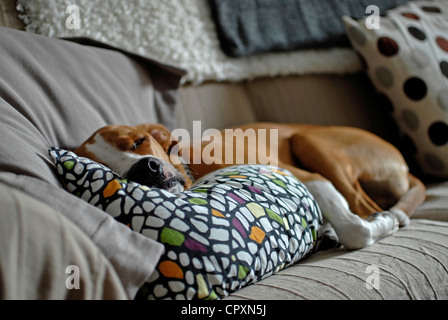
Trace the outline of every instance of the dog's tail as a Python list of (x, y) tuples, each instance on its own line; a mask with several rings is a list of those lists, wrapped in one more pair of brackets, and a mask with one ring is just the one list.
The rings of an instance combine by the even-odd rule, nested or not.
[(425, 201), (426, 197), (426, 189), (423, 183), (416, 177), (409, 173), (408, 175), (409, 183), (409, 189), (398, 201), (389, 211), (399, 210), (405, 213), (409, 217), (411, 217), (417, 208)]

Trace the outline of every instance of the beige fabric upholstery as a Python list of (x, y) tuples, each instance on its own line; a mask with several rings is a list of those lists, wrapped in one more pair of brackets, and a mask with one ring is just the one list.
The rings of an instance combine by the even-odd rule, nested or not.
[(202, 121), (202, 129), (213, 128), (221, 129), (243, 124), (259, 121), (289, 123), (293, 122), (326, 125), (348, 125), (367, 129), (391, 141), (396, 139), (396, 126), (390, 117), (386, 116), (381, 104), (367, 76), (360, 74), (343, 76), (331, 75), (309, 75), (258, 79), (251, 81), (239, 83), (209, 83), (199, 86), (187, 86), (182, 88), (180, 92), (178, 111), (178, 127), (185, 128), (191, 130), (193, 121)]
[[(114, 269), (107, 258), (102, 253), (83, 232), (60, 213), (43, 203), (36, 200), (17, 190), (0, 183), (0, 201), (2, 205), (0, 217), (0, 299), (126, 299), (127, 295)], [(77, 284), (68, 277), (75, 274), (66, 268), (73, 265), (79, 267), (79, 289), (68, 289), (66, 285), (67, 277), (70, 284)]]
[(446, 249), (448, 230), (448, 223), (425, 220), (412, 220), (411, 224), (398, 232), (396, 236), (386, 238), (371, 246), (358, 251), (347, 251), (343, 249), (338, 249), (321, 252), (264, 280), (240, 290), (228, 299), (329, 299), (393, 299), (448, 299), (447, 279), (448, 265), (448, 253)]
[(372, 128), (372, 124), (378, 121), (378, 110), (375, 110), (375, 97), (369, 89), (367, 78), (361, 75), (340, 76), (332, 75), (305, 75), (298, 77), (288, 77), (256, 80), (247, 84), (247, 91), (255, 110), (259, 121), (290, 122), (313, 123), (325, 125), (354, 125), (366, 128)]
[(175, 104), (174, 98), (180, 78), (180, 73), (174, 74), (149, 61), (137, 60), (118, 52), (37, 35), (0, 26), (0, 136), (0, 181), (16, 188), (48, 204), (76, 224), (99, 247), (115, 268), (129, 296), (134, 296), (141, 285), (152, 273), (163, 249), (163, 245), (130, 229), (100, 209), (90, 205), (78, 197), (68, 196), (54, 171), (54, 167), (47, 150), (52, 146), (70, 148), (78, 146), (101, 126), (112, 123), (137, 124), (144, 120), (157, 123), (163, 121), (159, 116), (172, 120)]
[(437, 183), (431, 184), (427, 186), (427, 198), (425, 202), (418, 209), (413, 216), (414, 219), (426, 219), (444, 221), (448, 221), (448, 182)]
[[(299, 263), (255, 284), (238, 291), (227, 299), (448, 299), (448, 239), (448, 182), (428, 185), (428, 199), (416, 212), (409, 226), (400, 230), (396, 236), (387, 238), (367, 248), (357, 251), (347, 251), (341, 248), (318, 253)], [(370, 82), (365, 75), (336, 76), (328, 75), (306, 75), (292, 77), (259, 79), (241, 83), (207, 83), (200, 86), (185, 86), (181, 89), (177, 126), (192, 131), (194, 121), (201, 121), (202, 130), (209, 128), (222, 129), (237, 125), (258, 121), (297, 122), (330, 125), (350, 125), (364, 128), (393, 141), (396, 134), (396, 126), (391, 118), (386, 116)], [(16, 191), (0, 186), (0, 202), (2, 206), (0, 218), (0, 298), (20, 299), (53, 298), (121, 298), (125, 296), (114, 271), (98, 249), (69, 221), (52, 209), (43, 204)], [(23, 24), (16, 16), (14, 0), (0, 0), (0, 25), (23, 29)], [(65, 285), (65, 267), (70, 264), (79, 264), (81, 276), (81, 290), (66, 290)], [(368, 289), (369, 276), (373, 275), (372, 271), (378, 270), (378, 286)]]

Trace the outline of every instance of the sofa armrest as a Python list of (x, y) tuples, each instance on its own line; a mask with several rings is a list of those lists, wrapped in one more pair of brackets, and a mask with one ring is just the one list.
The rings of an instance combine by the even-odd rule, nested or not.
[(16, 189), (0, 183), (0, 203), (2, 210), (0, 217), (0, 299), (34, 299), (127, 299), (127, 295), (117, 274), (109, 261), (94, 243), (76, 226), (56, 210)]

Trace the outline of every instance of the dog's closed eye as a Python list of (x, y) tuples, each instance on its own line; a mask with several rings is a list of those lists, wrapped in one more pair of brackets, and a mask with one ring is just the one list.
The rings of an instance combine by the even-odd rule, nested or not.
[(146, 138), (142, 138), (137, 140), (132, 144), (131, 149), (134, 150), (135, 150), (140, 146), (146, 141)]

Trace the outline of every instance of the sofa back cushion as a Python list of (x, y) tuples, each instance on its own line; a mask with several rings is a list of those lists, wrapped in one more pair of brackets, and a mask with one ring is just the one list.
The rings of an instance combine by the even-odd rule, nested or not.
[(54, 172), (54, 166), (48, 156), (49, 146), (77, 147), (97, 129), (107, 124), (126, 124), (133, 125), (143, 122), (163, 123), (169, 127), (175, 125), (174, 112), (177, 90), (183, 71), (145, 59), (126, 55), (120, 52), (32, 34), (21, 31), (0, 27), (0, 181), (18, 188), (47, 203), (67, 216), (86, 232), (111, 260), (128, 290), (129, 296), (134, 295), (140, 283), (150, 275), (151, 266), (157, 262), (160, 252), (160, 245), (141, 236), (133, 234), (128, 228), (124, 228), (99, 209), (84, 204), (64, 191)]
[(1, 130), (2, 138), (0, 144), (2, 155), (0, 162), (0, 170), (30, 175), (57, 184), (46, 161), (35, 161), (47, 157), (48, 147), (54, 145), (73, 148), (79, 145), (100, 127), (111, 123), (132, 125), (142, 122), (163, 123), (171, 127), (174, 122), (174, 93), (177, 88), (181, 71), (175, 73), (149, 61), (132, 59), (118, 52), (25, 33), (18, 31), (2, 28), (0, 32), (0, 54), (2, 61), (0, 66)]

